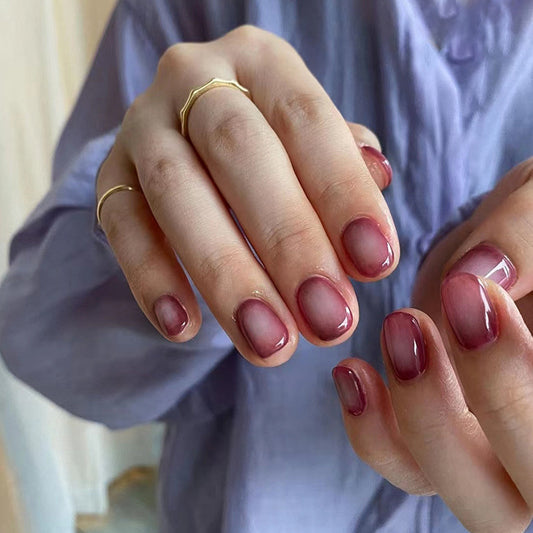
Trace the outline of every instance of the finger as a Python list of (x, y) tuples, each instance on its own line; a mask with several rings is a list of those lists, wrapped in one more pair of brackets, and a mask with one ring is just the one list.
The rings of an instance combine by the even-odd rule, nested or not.
[(433, 489), (416, 463), (401, 437), (388, 390), (380, 376), (372, 366), (359, 359), (345, 359), (334, 368), (332, 373), (342, 407), (344, 423), (351, 444), (354, 450), (361, 459), (394, 485), (411, 494), (434, 494)]
[(390, 163), (382, 153), (380, 144), (378, 139), (374, 133), (363, 125), (347, 122), (349, 128), (356, 143), (359, 148), (364, 161), (369, 171), (377, 186), (382, 190), (388, 187), (392, 180), (392, 169)]
[[(492, 209), (487, 213), (486, 206), (479, 206), (485, 216), (451, 257), (445, 268), (445, 273), (466, 272), (490, 279), (505, 288), (515, 300), (522, 298), (533, 289), (533, 233), (533, 180), (528, 180), (495, 205), (491, 198), (486, 198)], [(494, 193), (500, 195), (499, 190)]]
[[(325, 91), (309, 71), (300, 57), (286, 42), (263, 31), (245, 27), (228, 34), (225, 39), (226, 47), (236, 59), (236, 71), (241, 82), (250, 89), (254, 101), (283, 144), (305, 193), (318, 214), (344, 268), (349, 275), (361, 280), (378, 279), (386, 276), (395, 268), (399, 255), (399, 246), (393, 221), (385, 201), (371, 176), (343, 118)], [(256, 68), (258, 55), (262, 58), (260, 70)], [(242, 47), (242, 39), (247, 40), (248, 46)]]
[(382, 346), (393, 406), (401, 434), (409, 450), (432, 486), (470, 532), (499, 531), (522, 531), (530, 516), (527, 506), (494, 453), (478, 422), (467, 406), (437, 329), (428, 316), (414, 309), (404, 309), (391, 314), (385, 319), (382, 334)]
[[(168, 339), (177, 342), (183, 342), (195, 336), (201, 326), (202, 318), (196, 299), (185, 274), (177, 261), (173, 251), (154, 219), (142, 193), (126, 191), (113, 194), (103, 203), (101, 215), (103, 230), (140, 308), (160, 333)], [(99, 198), (114, 185), (123, 184), (139, 187), (135, 171), (124, 155), (114, 148), (100, 169), (97, 194)]]
[(497, 455), (531, 509), (533, 509), (533, 459), (531, 455), (531, 444), (533, 437), (533, 340), (510, 296), (494, 282), (487, 282), (470, 274), (460, 273), (449, 277), (443, 282), (442, 291), (443, 310), (447, 319), (446, 323), (448, 339), (465, 392), (466, 399)]
[[(187, 122), (190, 139), (222, 196), (234, 212), (247, 237), (296, 321), (299, 329), (310, 342), (320, 345), (342, 342), (348, 338), (356, 327), (358, 316), (357, 302), (353, 288), (332, 246), (316, 212), (303, 191), (281, 142), (255, 105), (240, 92), (229, 88), (218, 88), (209, 91), (199, 98), (192, 108)], [(172, 93), (183, 103), (190, 88), (201, 84), (204, 80), (201, 76), (196, 80), (190, 72), (178, 80), (161, 71), (160, 87), (173, 85)], [(237, 75), (225, 71), (223, 63), (212, 67), (222, 76), (233, 79)], [(177, 49), (175, 61), (183, 61)]]
[[(156, 103), (144, 108), (150, 120), (140, 118), (135, 131), (142, 133), (124, 138), (128, 153), (135, 165), (141, 186), (156, 220), (216, 319), (242, 355), (255, 365), (274, 366), (285, 362), (293, 353), (297, 345), (298, 331), (291, 314), (269, 277), (257, 261), (231, 216), (224, 202), (191, 145), (176, 131), (170, 122), (162, 100), (157, 98), (153, 101), (161, 104), (161, 110)], [(133, 115), (130, 120), (137, 121)]]

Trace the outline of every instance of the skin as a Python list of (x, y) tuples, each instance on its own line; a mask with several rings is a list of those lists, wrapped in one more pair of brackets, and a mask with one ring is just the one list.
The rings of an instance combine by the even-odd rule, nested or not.
[[(417, 319), (423, 334), (428, 363), (425, 371), (413, 379), (401, 380), (395, 376), (382, 331), (382, 349), (388, 380), (388, 387), (374, 369), (361, 359), (347, 359), (339, 363), (356, 373), (366, 394), (367, 407), (361, 415), (355, 416), (343, 408), (344, 423), (353, 448), (360, 457), (396, 486), (412, 494), (439, 494), (467, 529), (472, 532), (514, 533), (524, 531), (531, 521), (533, 505), (533, 457), (530, 452), (533, 434), (533, 339), (531, 332), (533, 321), (533, 230), (533, 158), (516, 167), (504, 177), (469, 219), (453, 231), (431, 251), (420, 270), (413, 297), (414, 308), (401, 310)], [(517, 270), (517, 281), (507, 291), (492, 281), (481, 280), (498, 322), (498, 335), (493, 341), (473, 349), (465, 349), (454, 332), (439, 292), (448, 270), (469, 250), (478, 244), (487, 242), (495, 245), (509, 257)], [(458, 295), (466, 300), (468, 294)]]
[[(367, 282), (390, 275), (399, 260), (398, 241), (392, 218), (380, 191), (389, 183), (360, 149), (362, 143), (381, 149), (375, 135), (363, 126), (346, 123), (325, 92), (290, 45), (269, 33), (246, 25), (211, 43), (174, 45), (162, 56), (154, 83), (131, 105), (115, 144), (97, 176), (97, 197), (116, 184), (128, 184), (142, 189), (142, 193), (117, 193), (107, 200), (102, 211), (102, 226), (139, 306), (161, 335), (173, 342), (186, 342), (198, 333), (202, 316), (187, 276), (191, 278), (213, 314), (243, 356), (257, 366), (275, 366), (286, 362), (295, 351), (299, 332), (316, 345), (331, 346), (345, 341), (355, 330), (358, 319), (357, 300), (348, 277)], [(530, 522), (533, 503), (533, 460), (529, 452), (533, 434), (533, 341), (530, 330), (533, 319), (532, 287), (533, 162), (523, 163), (506, 176), (471, 217), (436, 246), (422, 266), (414, 292), (414, 308), (402, 310), (419, 321), (429, 363), (424, 373), (409, 381), (396, 379), (384, 341), (382, 345), (389, 386), (367, 362), (351, 358), (339, 363), (355, 372), (366, 394), (367, 406), (358, 417), (343, 409), (345, 426), (354, 450), (367, 463), (396, 486), (412, 494), (439, 494), (470, 532), (522, 532)], [(480, 242), (491, 242), (512, 259), (519, 277), (508, 293), (493, 282), (483, 282), (500, 324), (496, 340), (478, 350), (462, 349), (440, 304), (440, 283), (446, 273), (464, 253)], [(297, 305), (295, 293), (302, 282), (317, 273), (329, 279), (346, 301), (354, 320), (349, 329), (333, 340), (321, 340), (306, 322)], [(390, 266), (374, 278), (364, 277), (352, 263), (340, 241), (345, 224), (359, 215), (376, 220), (395, 254)], [(288, 329), (288, 343), (270, 357), (261, 359), (239, 329), (234, 313), (240, 304), (253, 296), (266, 301)], [(194, 104), (189, 117), (189, 140), (178, 134), (178, 112), (191, 90), (215, 76), (237, 80), (251, 91), (253, 103), (236, 90), (218, 89), (207, 92)], [(169, 336), (160, 326), (153, 305), (163, 295), (174, 295), (187, 311), (188, 323), (178, 335)], [(259, 264), (230, 214), (231, 208), (264, 267)]]
[[(374, 280), (384, 277), (395, 269), (399, 258), (399, 245), (392, 218), (379, 188), (386, 186), (386, 178), (370, 171), (359, 143), (380, 147), (374, 134), (362, 126), (347, 123), (290, 44), (270, 33), (245, 25), (212, 42), (175, 44), (162, 55), (154, 82), (129, 108), (112, 150), (100, 170), (97, 180), (97, 198), (117, 183), (141, 188), (143, 194), (124, 192), (111, 195), (102, 208), (102, 226), (140, 308), (162, 335), (172, 342), (184, 342), (196, 336), (201, 324), (201, 312), (185, 273), (189, 275), (212, 312), (241, 354), (253, 364), (272, 367), (286, 362), (296, 350), (299, 332), (316, 345), (329, 346), (344, 342), (355, 330), (358, 320), (357, 299), (348, 276), (365, 281), (347, 255), (341, 241), (342, 230), (350, 220), (363, 215), (376, 221), (394, 251), (394, 262)], [(307, 324), (298, 306), (296, 294), (301, 283), (313, 275), (322, 275), (339, 291), (349, 308), (354, 322), (343, 334), (331, 340), (322, 340)], [(266, 302), (287, 328), (289, 338), (285, 346), (268, 358), (259, 358), (240, 330), (234, 315), (241, 302), (256, 296)], [(234, 88), (219, 88), (208, 91), (193, 104), (188, 120), (189, 140), (178, 133), (178, 113), (192, 88), (205, 84), (213, 76), (237, 80), (250, 90), (254, 103)], [(176, 297), (186, 310), (189, 320), (181, 334), (170, 336), (162, 329), (154, 310), (156, 300), (167, 293)], [(228, 206), (234, 211), (246, 235), (265, 267), (261, 268), (232, 218)]]

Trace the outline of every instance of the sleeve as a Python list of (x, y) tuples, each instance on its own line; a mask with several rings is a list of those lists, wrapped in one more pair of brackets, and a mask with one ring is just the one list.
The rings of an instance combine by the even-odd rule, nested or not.
[(124, 277), (110, 249), (95, 231), (95, 179), (98, 168), (110, 149), (127, 107), (151, 82), (161, 53), (168, 44), (149, 37), (149, 32), (129, 4), (121, 1), (113, 15), (75, 109), (62, 135), (55, 158), (51, 189), (12, 240), (10, 251), (10, 268), (0, 287), (0, 352), (11, 372), (60, 406), (78, 416), (103, 423), (112, 428), (122, 428), (162, 418), (179, 403), (181, 399), (234, 350), (233, 344), (218, 324), (194, 287), (203, 314), (203, 325), (198, 335), (188, 343), (174, 344), (162, 338), (138, 309)]

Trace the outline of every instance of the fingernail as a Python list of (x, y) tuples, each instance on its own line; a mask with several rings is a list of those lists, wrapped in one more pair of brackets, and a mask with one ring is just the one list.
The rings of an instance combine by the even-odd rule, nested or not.
[(469, 350), (477, 349), (493, 341), (497, 338), (499, 331), (497, 316), (484, 286), (476, 276), (468, 273), (458, 273), (444, 279), (441, 289), (441, 293), (444, 310), (455, 335), (460, 345)]
[(485, 243), (481, 243), (470, 250), (453, 266), (448, 275), (458, 272), (465, 272), (489, 279), (497, 283), (503, 288), (507, 290), (516, 282), (517, 276), (516, 268), (508, 257), (500, 250), (491, 244)]
[(424, 339), (419, 323), (412, 315), (404, 312), (395, 312), (390, 314), (385, 318), (383, 327), (385, 344), (392, 364), (393, 369), (397, 377), (402, 380), (407, 380), (412, 379), (424, 372), (427, 363)]
[(237, 310), (236, 315), (237, 323), (242, 333), (254, 351), (262, 358), (268, 358), (287, 344), (289, 336), (287, 328), (269, 306), (259, 299), (248, 299), (241, 304)]
[(321, 340), (328, 341), (332, 340), (340, 336), (351, 327), (353, 321), (352, 314), (344, 298), (331, 282), (324, 277), (320, 276), (313, 276), (302, 283), (299, 288), (297, 294), (297, 299), (300, 311), (312, 330)]
[(384, 271), (391, 266), (394, 260), (394, 256), (392, 248), (380, 229), (377, 223), (372, 219), (367, 217), (362, 217), (354, 220), (348, 224), (343, 233), (342, 239), (347, 253), (350, 258), (357, 269), (363, 276), (371, 278), (378, 276)]
[(365, 162), (371, 174), (376, 182), (380, 183), (384, 183), (383, 188), (385, 188), (389, 186), (392, 180), (392, 168), (387, 158), (377, 149), (367, 144), (359, 144), (360, 148), (362, 152)]
[(160, 325), (161, 329), (165, 332), (167, 336), (175, 336), (183, 331), (188, 322), (188, 316), (186, 310), (174, 296), (170, 295), (164, 295), (159, 297), (154, 304), (154, 311)]
[(344, 408), (353, 415), (360, 415), (364, 410), (366, 406), (366, 397), (360, 381), (353, 370), (349, 368), (341, 366), (337, 366), (332, 370), (332, 375), (339, 398)]

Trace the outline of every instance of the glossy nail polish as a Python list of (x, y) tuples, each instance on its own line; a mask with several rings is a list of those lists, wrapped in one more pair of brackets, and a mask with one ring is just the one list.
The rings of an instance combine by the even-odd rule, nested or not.
[(407, 380), (412, 379), (424, 372), (427, 364), (425, 345), (423, 335), (419, 324), (415, 317), (405, 312), (395, 312), (390, 314), (385, 318), (383, 328), (385, 344), (394, 371), (397, 377), (401, 380)]
[(391, 182), (393, 173), (392, 174), (392, 169), (390, 164), (386, 157), (377, 149), (367, 144), (360, 144), (360, 148), (362, 152), (366, 164), (369, 170), (376, 182), (385, 184), (382, 186), (385, 188), (389, 186)]
[(287, 328), (270, 307), (265, 303), (258, 299), (248, 299), (241, 304), (236, 312), (236, 317), (237, 323), (242, 333), (254, 351), (262, 358), (268, 358), (287, 344), (289, 336)]
[(366, 404), (366, 397), (360, 381), (354, 371), (348, 367), (338, 366), (333, 369), (332, 374), (333, 378), (339, 398), (344, 408), (353, 415), (360, 415), (365, 410)]
[(314, 276), (304, 281), (300, 286), (297, 292), (297, 300), (300, 311), (308, 324), (313, 331), (321, 340), (328, 341), (335, 339), (351, 328), (353, 319), (351, 311), (342, 295), (328, 279), (322, 276)]
[(517, 276), (516, 268), (508, 257), (500, 250), (491, 244), (485, 243), (481, 243), (470, 250), (453, 266), (448, 275), (454, 274), (458, 272), (466, 272), (492, 280), (507, 290), (516, 282)]
[(492, 342), (498, 337), (499, 329), (497, 316), (484, 286), (476, 276), (468, 273), (457, 273), (445, 278), (441, 288), (441, 293), (444, 310), (459, 344), (467, 350), (474, 350)]
[(171, 295), (164, 295), (159, 297), (154, 304), (154, 313), (155, 313), (161, 328), (167, 336), (171, 337), (177, 335), (183, 331), (188, 322), (188, 316), (185, 309), (178, 300), (178, 299)]
[(347, 253), (353, 263), (359, 272), (366, 277), (373, 278), (378, 276), (392, 265), (394, 260), (394, 256), (392, 248), (375, 221), (368, 217), (361, 217), (354, 220), (347, 225), (343, 233), (342, 240)]

